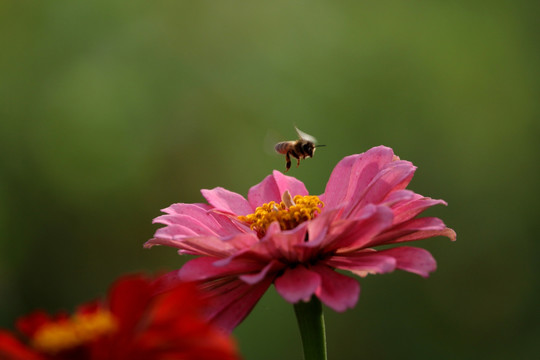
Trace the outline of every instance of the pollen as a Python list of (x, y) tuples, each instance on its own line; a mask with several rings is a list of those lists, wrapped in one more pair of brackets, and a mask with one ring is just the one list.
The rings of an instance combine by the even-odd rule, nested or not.
[(70, 318), (52, 323), (47, 324), (40, 328), (33, 337), (32, 344), (37, 350), (50, 354), (56, 354), (62, 351), (71, 349), (88, 343), (100, 337), (114, 333), (117, 329), (117, 323), (115, 318), (109, 311), (103, 310), (98, 310), (97, 312), (85, 314), (75, 314)]
[(282, 196), (282, 201), (279, 203), (272, 201), (256, 208), (255, 213), (244, 216), (238, 216), (239, 220), (249, 225), (251, 229), (257, 231), (259, 237), (264, 236), (269, 225), (277, 220), (282, 230), (289, 230), (294, 228), (303, 222), (313, 219), (320, 213), (324, 203), (316, 196), (306, 196), (296, 195), (293, 199), (287, 190)]

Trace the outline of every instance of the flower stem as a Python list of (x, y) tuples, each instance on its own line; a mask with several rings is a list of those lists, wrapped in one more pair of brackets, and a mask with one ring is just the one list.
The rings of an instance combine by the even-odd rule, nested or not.
[(301, 335), (303, 347), (304, 360), (327, 360), (326, 340), (324, 319), (321, 302), (317, 297), (313, 296), (311, 300), (307, 303), (301, 301), (295, 304), (294, 307)]

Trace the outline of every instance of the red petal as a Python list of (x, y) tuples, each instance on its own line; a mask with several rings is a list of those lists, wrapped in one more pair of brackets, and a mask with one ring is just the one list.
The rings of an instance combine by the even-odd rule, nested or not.
[(5, 360), (44, 360), (44, 358), (23, 344), (16, 338), (11, 334), (5, 331), (0, 331), (0, 359)]
[(23, 334), (30, 338), (34, 335), (36, 331), (44, 325), (50, 322), (54, 321), (54, 319), (43, 311), (38, 310), (28, 315), (18, 318), (16, 322), (16, 328)]
[(114, 283), (111, 288), (108, 295), (108, 302), (110, 310), (118, 320), (122, 330), (133, 329), (144, 313), (151, 299), (153, 291), (153, 286), (149, 280), (141, 276), (134, 275), (132, 276), (125, 276)]

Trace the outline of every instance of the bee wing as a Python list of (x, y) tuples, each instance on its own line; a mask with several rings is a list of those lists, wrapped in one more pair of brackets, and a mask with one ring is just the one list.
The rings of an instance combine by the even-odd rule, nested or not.
[(314, 137), (302, 131), (295, 126), (296, 131), (300, 139), (306, 140), (310, 142), (316, 143), (317, 141)]
[(265, 153), (272, 155), (276, 155), (275, 146), (276, 144), (283, 141), (283, 135), (273, 130), (268, 130), (265, 136), (264, 141), (264, 149)]

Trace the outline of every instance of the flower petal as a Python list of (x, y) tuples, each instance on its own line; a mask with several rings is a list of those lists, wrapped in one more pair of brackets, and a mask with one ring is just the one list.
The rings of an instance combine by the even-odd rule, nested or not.
[(135, 275), (124, 277), (111, 286), (108, 297), (108, 304), (111, 311), (117, 319), (123, 329), (131, 329), (135, 328), (136, 324), (142, 317), (148, 305), (151, 300), (153, 287), (151, 281), (141, 276)]
[(380, 252), (371, 251), (365, 252), (347, 254), (342, 256), (338, 255), (332, 257), (324, 262), (329, 266), (350, 271), (358, 275), (362, 276), (366, 273), (376, 274), (377, 273), (381, 274), (394, 271), (397, 262), (394, 257), (381, 255)]
[(413, 218), (421, 213), (428, 208), (432, 206), (440, 204), (447, 205), (447, 203), (443, 200), (433, 199), (425, 197), (418, 196), (418, 198), (407, 201), (397, 204), (392, 208), (394, 212), (395, 216), (394, 220), (394, 224), (404, 222)]
[(456, 241), (456, 234), (453, 230), (446, 227), (441, 219), (433, 217), (425, 217), (421, 218), (415, 218), (392, 227), (375, 238), (372, 245), (388, 243), (387, 244), (418, 240), (438, 236), (444, 236), (449, 237), (452, 241)]
[(44, 358), (39, 354), (31, 349), (14, 336), (8, 332), (0, 329), (0, 359), (4, 359), (8, 360), (11, 359), (15, 360), (19, 359), (30, 360), (43, 360)]
[(248, 200), (253, 209), (265, 203), (269, 203), (271, 200), (279, 203), (284, 192), (288, 190), (292, 197), (296, 195), (308, 195), (308, 192), (304, 184), (300, 181), (293, 177), (287, 176), (276, 170), (274, 170), (272, 175), (267, 176), (262, 182), (252, 187), (248, 193)]
[(266, 277), (267, 277), (268, 273), (280, 267), (278, 261), (274, 260), (273, 260), (264, 267), (257, 273), (244, 275), (239, 276), (240, 279), (245, 282), (251, 285), (252, 285), (259, 282)]
[(411, 180), (416, 169), (410, 162), (399, 160), (388, 164), (375, 176), (367, 187), (358, 190), (358, 196), (353, 200), (355, 203), (351, 208), (350, 216), (355, 216), (355, 212), (359, 209), (368, 204), (378, 204), (384, 201), (384, 200), (391, 192), (396, 191), (403, 190)]
[(341, 312), (345, 311), (348, 308), (354, 307), (358, 300), (360, 292), (360, 287), (358, 281), (350, 277), (338, 273), (326, 266), (321, 265), (317, 265), (311, 268), (321, 276), (321, 286), (316, 291), (316, 295), (323, 303), (336, 311)]
[(318, 216), (313, 220), (308, 222), (307, 229), (309, 234), (309, 238), (307, 242), (300, 244), (306, 247), (320, 247), (323, 242), (327, 243), (329, 241), (329, 237), (327, 235), (330, 227), (338, 217), (340, 213), (340, 208), (336, 209), (333, 209), (329, 211), (324, 211)]
[(388, 244), (406, 242), (420, 240), (434, 237), (443, 236), (448, 238), (452, 241), (456, 241), (456, 232), (452, 229), (446, 227), (441, 230), (426, 230), (416, 231), (407, 235), (401, 236), (390, 241), (385, 242)]
[(287, 301), (291, 303), (295, 303), (301, 300), (307, 302), (321, 284), (321, 276), (316, 272), (308, 270), (303, 265), (299, 265), (293, 268), (287, 268), (283, 274), (275, 280), (274, 284), (278, 293)]
[(325, 251), (335, 250), (339, 253), (351, 252), (368, 246), (373, 243), (373, 239), (378, 235), (391, 226), (393, 219), (393, 212), (389, 208), (382, 206), (369, 205), (362, 208), (362, 212), (355, 220), (346, 220), (339, 223), (331, 229), (330, 233), (334, 240), (326, 246)]
[(155, 233), (153, 238), (144, 243), (144, 248), (150, 248), (156, 245), (162, 245), (169, 246), (177, 248), (181, 248), (181, 244), (183, 239), (187, 237), (191, 237), (198, 236), (196, 232), (184, 226), (180, 225), (170, 225), (163, 228), (158, 229)]
[(205, 308), (205, 317), (218, 327), (227, 332), (231, 332), (250, 312), (272, 283), (273, 278), (266, 278), (254, 285), (250, 285), (239, 279), (222, 281), (222, 283), (215, 284), (207, 294), (207, 298), (209, 303)]
[(379, 146), (369, 150), (362, 154), (353, 155), (346, 157), (339, 162), (334, 169), (327, 184), (324, 195), (321, 200), (323, 200), (328, 208), (333, 208), (348, 202), (354, 202), (358, 201), (363, 189), (367, 186), (383, 167), (386, 164), (392, 162), (394, 155), (392, 149), (383, 146)]
[(175, 203), (173, 204), (172, 204), (168, 207), (160, 210), (167, 214), (186, 214), (190, 215), (190, 210), (196, 208), (198, 208), (206, 212), (212, 209), (212, 206), (204, 203), (188, 203), (190, 204), (182, 203)]
[(218, 233), (211, 228), (205, 224), (194, 218), (187, 215), (176, 214), (178, 215), (162, 215), (154, 219), (152, 223), (160, 223), (168, 226), (171, 225), (179, 225), (189, 229), (199, 235), (218, 235)]
[(235, 215), (245, 215), (250, 214), (253, 210), (247, 201), (243, 196), (239, 194), (225, 189), (221, 187), (217, 187), (210, 190), (205, 189), (201, 190), (202, 194), (209, 203), (217, 210), (222, 212), (229, 213)]
[(265, 237), (260, 241), (261, 242), (252, 248), (257, 251), (260, 247), (264, 247), (264, 251), (271, 254), (275, 258), (292, 263), (304, 260), (304, 252), (300, 251), (296, 248), (297, 244), (303, 244), (306, 237), (307, 223), (303, 223), (293, 229), (285, 231), (280, 231)]
[(427, 250), (414, 247), (407, 247), (398, 247), (379, 251), (378, 254), (392, 257), (396, 259), (396, 268), (413, 273), (417, 274), (423, 277), (428, 277), (430, 272), (434, 271), (436, 268), (436, 262), (432, 255)]
[(229, 236), (233, 233), (241, 232), (236, 224), (233, 224), (229, 217), (211, 210), (211, 206), (204, 204), (192, 204), (176, 203), (163, 210), (167, 215), (163, 215), (153, 220), (153, 223), (161, 223), (166, 225), (179, 224), (195, 230), (195, 228), (201, 228), (201, 235), (208, 235)]
[(381, 204), (382, 205), (393, 207), (397, 204), (399, 204), (419, 198), (423, 197), (419, 195), (410, 190), (398, 190), (390, 193), (384, 200)]
[(300, 224), (300, 225), (293, 229), (282, 232), (277, 221), (270, 224), (264, 237), (252, 245), (248, 251), (238, 255), (240, 258), (253, 259), (266, 262), (275, 259), (285, 262), (298, 262), (304, 253), (295, 249), (296, 245), (304, 242), (307, 227), (307, 223)]
[(205, 257), (200, 257), (191, 260), (184, 264), (181, 269), (177, 270), (177, 275), (180, 280), (185, 281), (195, 281), (212, 280), (234, 275), (239, 275), (259, 271), (264, 265), (255, 262), (239, 261), (231, 261), (224, 265), (216, 266), (215, 262), (220, 260), (219, 258)]
[[(180, 249), (185, 250), (190, 254), (207, 256), (221, 258), (230, 256), (238, 250), (234, 245), (234, 240), (229, 241), (211, 236), (200, 236), (198, 237), (188, 237), (179, 242), (177, 247)], [(238, 235), (239, 238), (252, 237), (255, 235), (247, 234)]]

